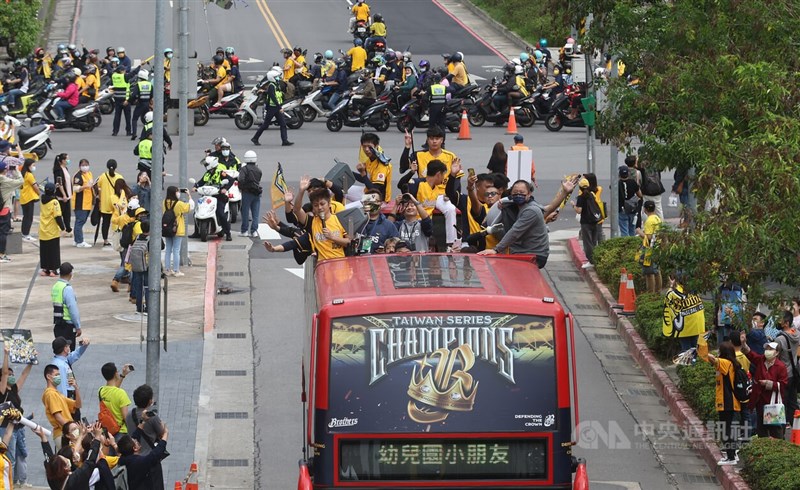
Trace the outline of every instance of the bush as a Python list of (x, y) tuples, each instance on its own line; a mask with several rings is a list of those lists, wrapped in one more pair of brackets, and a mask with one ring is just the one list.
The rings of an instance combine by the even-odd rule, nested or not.
[(670, 359), (679, 352), (679, 344), (677, 339), (665, 337), (662, 332), (664, 304), (661, 294), (645, 293), (637, 297), (634, 324), (638, 333), (640, 334), (650, 350), (658, 357), (662, 359)]
[(797, 489), (800, 481), (800, 448), (785, 440), (781, 439), (763, 438), (755, 437), (750, 444), (746, 445), (740, 452), (739, 456), (743, 466), (741, 475), (753, 490), (778, 490)]
[(13, 53), (15, 57), (25, 57), (33, 51), (41, 30), (42, 24), (37, 18), (38, 12), (41, 7), (41, 0), (28, 0), (30, 1), (0, 2), (0, 37), (8, 37), (13, 46)]
[(642, 267), (635, 259), (635, 255), (641, 244), (642, 239), (637, 237), (618, 237), (603, 241), (595, 248), (593, 257), (596, 272), (601, 280), (609, 289), (612, 295), (616, 298), (618, 293), (621, 267), (625, 267), (628, 273), (633, 274), (636, 291), (645, 291), (645, 284), (642, 272)]
[(570, 34), (570, 23), (567, 19), (570, 13), (567, 9), (569, 5), (563, 2), (553, 2), (549, 0), (469, 0), (474, 4), (482, 9), (494, 19), (533, 45), (542, 37), (552, 40), (549, 46), (556, 46)]
[(715, 402), (715, 369), (710, 363), (698, 360), (695, 364), (689, 366), (681, 365), (677, 365), (677, 373), (679, 377), (679, 381), (678, 388), (694, 411), (697, 416), (704, 422), (717, 420), (717, 414)]

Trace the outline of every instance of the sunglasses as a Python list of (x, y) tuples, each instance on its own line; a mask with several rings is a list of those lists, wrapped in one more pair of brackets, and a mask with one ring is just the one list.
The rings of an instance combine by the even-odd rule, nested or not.
[(498, 195), (500, 193), (496, 192), (487, 192), (486, 191), (485, 196), (489, 197), (493, 197)]

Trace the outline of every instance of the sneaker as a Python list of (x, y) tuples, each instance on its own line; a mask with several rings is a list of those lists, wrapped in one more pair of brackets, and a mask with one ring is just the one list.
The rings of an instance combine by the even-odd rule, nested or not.
[(179, 271), (178, 271), (174, 273), (174, 277), (184, 277), (185, 275), (185, 274)]
[(589, 269), (594, 267), (593, 263), (587, 262), (581, 266), (583, 270), (584, 269)]
[(248, 232), (241, 231), (243, 232), (238, 233), (238, 237), (247, 237), (249, 236)]
[(282, 141), (282, 146), (290, 146), (294, 145), (294, 143), (290, 141), (284, 141), (283, 143)]
[(256, 231), (254, 231), (249, 235), (253, 238), (260, 238), (260, 236), (258, 232)]
[(112, 251), (113, 249), (111, 244), (107, 242), (103, 244), (103, 250), (105, 250)]
[(718, 466), (735, 465), (739, 462), (738, 458), (730, 459), (729, 460), (727, 456), (723, 456), (718, 462)]
[(81, 243), (76, 244), (76, 247), (81, 248), (92, 248), (92, 245), (85, 242), (81, 242)]
[(23, 235), (22, 239), (25, 241), (37, 241), (35, 240), (37, 239), (30, 235)]
[(11, 262), (11, 260), (7, 255), (3, 255), (1, 256), (0, 257), (0, 263), (7, 263)]
[(33, 486), (33, 485), (27, 482), (18, 482), (14, 484), (15, 487), (26, 488), (32, 488)]

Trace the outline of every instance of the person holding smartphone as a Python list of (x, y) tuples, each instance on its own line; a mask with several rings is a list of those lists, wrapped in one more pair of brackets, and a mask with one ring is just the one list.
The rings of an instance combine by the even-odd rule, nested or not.
[(68, 169), (70, 162), (69, 155), (64, 152), (56, 156), (53, 169), (54, 181), (56, 184), (56, 198), (59, 204), (62, 217), (64, 221), (64, 229), (65, 233), (62, 237), (72, 237), (71, 216), (71, 201), (73, 193), (72, 179)]
[[(23, 184), (23, 178), (19, 173), (17, 169), (23, 165), (23, 160), (8, 155), (11, 144), (4, 140), (0, 140), (0, 263), (7, 263), (12, 261), (6, 254), (6, 244), (7, 236), (11, 231), (11, 223), (12, 215), (11, 211), (12, 201), (12, 196), (15, 194), (16, 190), (21, 188)], [(20, 155), (22, 150), (17, 144), (17, 150)]]
[(83, 228), (90, 215), (97, 195), (96, 183), (90, 170), (90, 162), (86, 159), (81, 159), (79, 165), (79, 171), (75, 173), (72, 179), (73, 197), (72, 202), (75, 214), (74, 241), (77, 248), (91, 248), (92, 246), (84, 241)]

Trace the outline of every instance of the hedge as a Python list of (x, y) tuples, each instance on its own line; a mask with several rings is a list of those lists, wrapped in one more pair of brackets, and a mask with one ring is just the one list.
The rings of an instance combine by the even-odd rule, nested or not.
[(628, 273), (633, 274), (635, 288), (637, 292), (643, 292), (646, 288), (641, 266), (635, 259), (636, 253), (642, 243), (642, 239), (638, 237), (617, 237), (603, 241), (594, 249), (593, 256), (596, 272), (603, 283), (607, 285), (612, 295), (617, 298), (619, 286), (621, 268), (625, 267)]
[(566, 19), (569, 15), (569, 4), (565, 2), (553, 2), (549, 0), (469, 0), (475, 5), (481, 8), (494, 19), (533, 45), (543, 37), (548, 39), (550, 47), (560, 47), (560, 43), (570, 35), (570, 22)]
[(716, 373), (715, 369), (710, 363), (698, 360), (694, 365), (677, 365), (677, 372), (679, 379), (678, 388), (694, 411), (697, 416), (704, 422), (717, 420), (717, 414), (715, 401), (716, 389), (716, 383), (715, 379)]
[(741, 449), (739, 455), (743, 468), (740, 474), (753, 490), (785, 490), (796, 489), (800, 487), (800, 447), (794, 445), (788, 441), (780, 439), (753, 437), (750, 443)]

